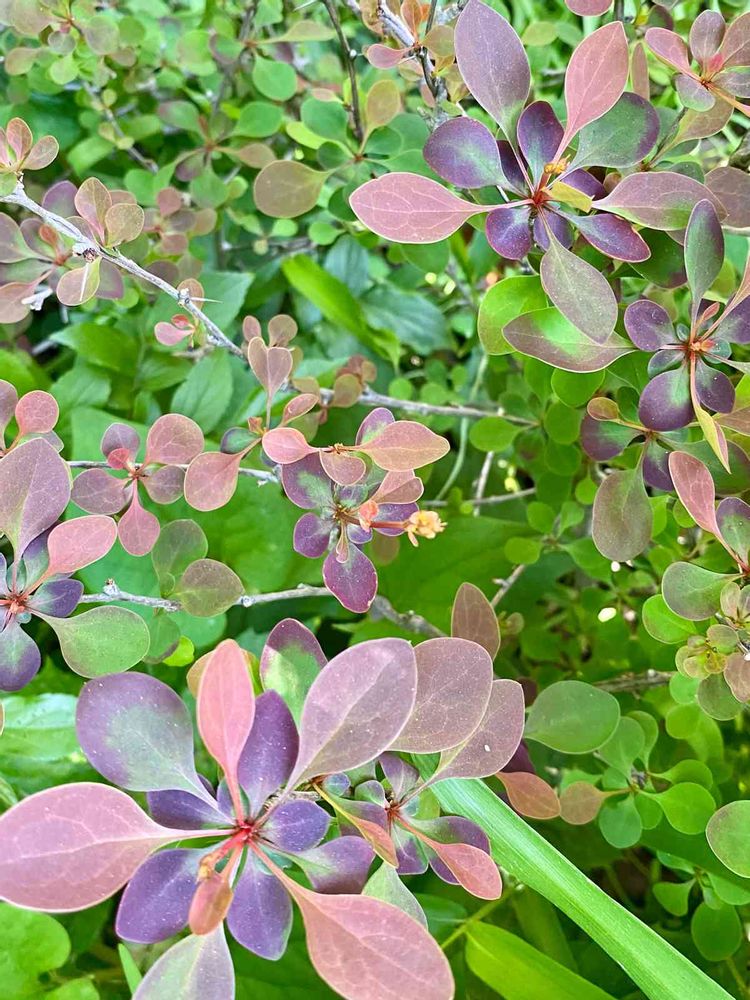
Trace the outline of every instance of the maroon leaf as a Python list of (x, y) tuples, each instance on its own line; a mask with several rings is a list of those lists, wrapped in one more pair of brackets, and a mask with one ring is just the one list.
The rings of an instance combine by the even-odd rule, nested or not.
[(188, 464), (202, 451), (204, 441), (201, 429), (193, 420), (180, 414), (168, 414), (158, 418), (150, 428), (146, 441), (145, 462), (154, 462), (166, 464)]
[(524, 690), (518, 682), (506, 678), (493, 681), (489, 701), (483, 717), (477, 729), (461, 747), (442, 753), (436, 776), (440, 780), (451, 777), (486, 777), (499, 771), (510, 761), (519, 746), (523, 733), (525, 719)]
[(582, 127), (604, 115), (619, 99), (626, 85), (629, 71), (629, 56), (627, 39), (621, 22), (616, 20), (596, 30), (579, 44), (570, 58), (565, 79), (565, 93), (567, 118), (564, 137), (560, 145), (561, 152)]
[(717, 524), (715, 508), (715, 488), (713, 480), (707, 468), (700, 460), (685, 452), (675, 451), (669, 457), (669, 469), (675, 489), (681, 501), (694, 521), (701, 527), (719, 538), (721, 534)]
[(497, 617), (492, 605), (479, 588), (468, 582), (462, 584), (456, 594), (452, 609), (451, 632), (453, 636), (472, 640), (485, 648), (493, 660), (500, 648), (500, 636)]

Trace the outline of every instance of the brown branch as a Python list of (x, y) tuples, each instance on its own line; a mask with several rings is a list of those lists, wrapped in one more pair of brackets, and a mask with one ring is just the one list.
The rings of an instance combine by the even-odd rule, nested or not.
[(353, 130), (358, 142), (362, 142), (365, 133), (363, 123), (358, 91), (357, 78), (353, 60), (357, 53), (351, 48), (342, 28), (334, 0), (322, 0), (325, 6), (339, 41), (343, 60), (349, 79), (351, 94), (351, 107), (353, 123)]

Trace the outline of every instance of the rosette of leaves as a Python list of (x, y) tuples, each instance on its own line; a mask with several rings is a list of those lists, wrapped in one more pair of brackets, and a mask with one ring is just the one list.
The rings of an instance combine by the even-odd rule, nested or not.
[[(361, 613), (368, 610), (377, 592), (377, 574), (374, 566), (361, 547), (372, 540), (373, 532), (394, 537), (410, 531), (410, 538), (418, 535), (429, 536), (429, 513), (423, 511), (424, 531), (420, 526), (417, 502), (424, 487), (409, 467), (386, 471), (372, 463), (367, 472), (351, 483), (343, 484), (333, 477), (349, 479), (348, 469), (342, 477), (338, 455), (332, 465), (327, 459), (328, 453), (311, 449), (303, 458), (282, 465), (282, 485), (287, 496), (295, 505), (308, 512), (301, 516), (294, 529), (294, 550), (310, 559), (326, 555), (322, 570), (324, 583), (347, 609)], [(398, 426), (389, 410), (379, 408), (371, 411), (360, 426), (354, 446), (365, 450), (369, 442), (377, 442), (387, 430)], [(434, 530), (443, 530), (436, 515), (432, 515)]]
[[(0, 320), (4, 323), (14, 323), (24, 319), (53, 290), (66, 305), (78, 305), (94, 296), (105, 299), (122, 298), (124, 288), (120, 272), (110, 261), (97, 257), (95, 261), (82, 263), (70, 241), (63, 238), (57, 230), (35, 218), (24, 219), (19, 226), (11, 217), (0, 213)], [(76, 205), (78, 190), (70, 181), (60, 181), (48, 189), (42, 200), (43, 208), (81, 227), (83, 223)], [(131, 208), (141, 211), (132, 202), (132, 196), (125, 192), (113, 192), (114, 198), (125, 197)], [(85, 292), (87, 299), (79, 297)]]
[[(32, 390), (19, 398), (15, 387), (10, 383), (0, 379), (0, 458), (6, 455), (25, 441), (33, 438), (42, 437), (58, 452), (62, 450), (62, 442), (54, 430), (59, 414), (58, 403), (51, 394), (40, 390)], [(15, 421), (16, 433), (9, 442), (4, 439), (11, 421)]]
[(21, 628), (35, 617), (45, 622), (56, 634), (64, 660), (75, 672), (88, 677), (126, 670), (142, 659), (148, 648), (148, 630), (139, 615), (119, 607), (99, 607), (72, 617), (84, 588), (69, 576), (106, 555), (114, 543), (117, 530), (111, 518), (100, 516), (77, 518), (52, 527), (65, 511), (72, 493), (68, 468), (48, 442), (38, 437), (16, 447), (0, 461), (0, 532), (6, 536), (15, 555), (10, 567), (0, 554), (0, 689), (17, 691), (29, 682), (40, 668), (41, 656), (35, 641)]
[(86, 512), (111, 515), (126, 510), (119, 519), (117, 528), (120, 541), (127, 552), (139, 556), (149, 553), (159, 536), (160, 526), (158, 518), (142, 506), (139, 490), (142, 486), (152, 501), (158, 504), (171, 504), (182, 496), (187, 464), (202, 451), (204, 441), (202, 432), (194, 420), (179, 414), (166, 414), (156, 420), (149, 430), (142, 461), (137, 460), (141, 444), (139, 434), (126, 424), (115, 423), (108, 428), (101, 441), (101, 449), (109, 469), (98, 468), (88, 469), (78, 475), (73, 485), (72, 500)]
[[(104, 900), (126, 884), (115, 927), (124, 939), (145, 942), (163, 941), (189, 926), (192, 934), (171, 947), (151, 969), (137, 991), (139, 1000), (182, 994), (189, 977), (202, 981), (202, 996), (222, 1000), (232, 993), (234, 975), (222, 923), (242, 946), (268, 959), (284, 954), (296, 902), (305, 925), (310, 958), (321, 977), (345, 997), (377, 1000), (387, 987), (412, 998), (453, 996), (453, 982), (446, 959), (420, 923), (408, 890), (394, 888), (392, 870), (362, 892), (375, 853), (368, 840), (337, 821), (304, 791), (316, 792), (408, 742), (416, 752), (451, 747), (455, 775), (483, 773), (472, 734), (492, 746), (493, 761), (513, 751), (522, 734), (523, 699), (515, 681), (494, 682), (518, 689), (514, 708), (489, 714), (493, 686), (491, 660), (481, 646), (458, 638), (440, 641), (459, 645), (418, 661), (415, 650), (401, 638), (363, 642), (320, 665), (316, 640), (298, 623), (282, 623), (269, 638), (270, 653), (260, 670), (268, 689), (256, 700), (245, 653), (229, 639), (196, 665), (198, 727), (205, 747), (223, 773), (217, 791), (194, 768), (191, 718), (179, 697), (162, 682), (139, 673), (99, 679), (85, 686), (78, 703), (77, 732), (84, 753), (106, 779), (131, 791), (147, 792), (151, 817), (123, 792), (102, 784), (64, 785), (28, 798), (0, 818), (0, 833), (11, 847), (0, 867), (0, 893), (16, 905), (54, 911), (82, 909)], [(461, 824), (417, 823), (427, 827), (421, 840), (446, 876), (492, 899), (502, 888), (494, 863), (483, 848), (460, 840)], [(296, 689), (299, 726), (272, 681), (276, 675)], [(200, 840), (207, 846), (160, 849), (184, 840)], [(309, 889), (286, 872), (293, 864), (310, 883)], [(305, 661), (305, 670), (296, 672), (289, 657)], [(460, 689), (462, 712), (453, 710)], [(396, 782), (399, 766), (388, 758)], [(66, 850), (58, 849), (65, 830)]]
[[(196, 617), (209, 617), (223, 613), (238, 600), (242, 593), (242, 581), (230, 568), (218, 561), (207, 558), (208, 542), (202, 528), (191, 519), (179, 519), (168, 524), (162, 529), (151, 551), (151, 559), (157, 578), (161, 596), (178, 602), (180, 609)], [(160, 662), (169, 657), (178, 647), (181, 633), (172, 613), (165, 609), (156, 609), (149, 625), (151, 640), (148, 662)]]
[(704, 298), (719, 274), (724, 258), (724, 238), (716, 211), (710, 201), (700, 201), (692, 211), (685, 235), (685, 264), (692, 301), (689, 326), (674, 326), (668, 312), (657, 303), (642, 299), (630, 304), (625, 313), (625, 327), (633, 343), (641, 350), (653, 352), (648, 371), (652, 378), (641, 394), (638, 417), (645, 426), (655, 431), (673, 431), (697, 420), (708, 442), (724, 466), (728, 468), (727, 440), (721, 426), (708, 411), (730, 413), (734, 407), (735, 390), (727, 375), (715, 366), (728, 365), (744, 372), (748, 366), (731, 358), (731, 345), (750, 343), (750, 270), (722, 311), (719, 302), (706, 302)]
[(5, 128), (0, 128), (0, 196), (8, 195), (16, 188), (19, 178), (24, 172), (43, 169), (56, 159), (59, 148), (57, 140), (51, 135), (43, 136), (35, 142), (31, 131), (25, 120), (15, 117), (10, 120)]
[(171, 186), (159, 190), (156, 196), (156, 206), (145, 211), (143, 231), (157, 238), (156, 250), (167, 256), (182, 256), (188, 253), (190, 238), (210, 234), (216, 225), (216, 212), (211, 208), (193, 208), (190, 204), (190, 199), (177, 189)]
[[(700, 112), (711, 110), (718, 100), (727, 106), (727, 115), (734, 108), (750, 115), (750, 104), (742, 103), (738, 98), (750, 98), (750, 13), (741, 14), (728, 25), (718, 11), (703, 10), (691, 25), (688, 46), (678, 34), (666, 28), (657, 27), (649, 28), (645, 35), (645, 41), (653, 53), (664, 63), (676, 71), (674, 84), (678, 97), (685, 108)], [(697, 63), (697, 69), (693, 68), (692, 62)]]
[[(230, 141), (238, 132), (234, 122), (220, 111), (210, 115), (202, 114), (194, 104), (183, 100), (175, 100), (162, 103), (159, 108), (160, 117), (164, 123), (185, 132), (193, 142), (193, 148), (179, 155), (175, 162), (175, 177), (184, 182), (195, 181), (203, 175), (207, 175), (219, 182), (213, 171), (213, 163), (224, 156), (240, 163), (246, 162), (245, 147), (232, 145)], [(257, 166), (251, 149), (249, 155), (249, 166)]]

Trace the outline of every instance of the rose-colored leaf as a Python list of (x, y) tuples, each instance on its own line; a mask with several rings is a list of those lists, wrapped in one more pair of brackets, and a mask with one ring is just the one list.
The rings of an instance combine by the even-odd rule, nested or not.
[(565, 0), (567, 7), (574, 13), (580, 16), (600, 16), (608, 11), (611, 5), (611, 0)]
[(654, 27), (647, 30), (645, 36), (645, 42), (657, 57), (671, 67), (687, 74), (691, 73), (690, 66), (690, 60), (687, 46), (681, 37), (674, 32), (664, 28)]
[(486, 649), (469, 639), (441, 637), (426, 640), (415, 648), (417, 671), (417, 691), (413, 711), (406, 724), (392, 744), (392, 749), (421, 754), (442, 751), (456, 746), (469, 738), (483, 719), (489, 701), (493, 677), (492, 661)]
[(117, 537), (117, 527), (112, 518), (100, 515), (92, 515), (66, 521), (53, 528), (47, 542), (49, 561), (47, 575), (62, 574), (72, 574), (98, 560), (109, 552)]
[(434, 180), (412, 173), (391, 173), (369, 181), (357, 189), (350, 197), (350, 207), (365, 226), (381, 237), (403, 243), (431, 243), (440, 241), (455, 232), (472, 216), (489, 209), (455, 196)]
[(58, 154), (59, 148), (57, 140), (51, 134), (40, 138), (32, 147), (28, 155), (24, 164), (25, 169), (32, 170), (37, 170), (42, 169), (52, 163)]
[(700, 460), (685, 452), (675, 451), (669, 457), (669, 470), (678, 496), (690, 515), (700, 527), (718, 537), (720, 533), (716, 520), (715, 505), (715, 488), (713, 480), (707, 468)]
[(22, 396), (15, 409), (15, 415), (20, 434), (24, 436), (28, 434), (46, 434), (54, 428), (59, 415), (57, 400), (47, 392), (35, 390)]
[(491, 604), (479, 588), (467, 582), (462, 584), (456, 594), (452, 608), (451, 627), (451, 636), (472, 640), (485, 648), (493, 660), (500, 648), (500, 636), (497, 617)]
[(415, 653), (409, 643), (401, 639), (382, 639), (363, 642), (345, 650), (330, 661), (311, 684), (301, 715), (299, 753), (288, 787), (293, 787), (306, 777), (351, 769), (373, 759), (393, 742), (411, 714), (417, 689), (417, 673)]
[(73, 307), (80, 305), (90, 300), (96, 293), (99, 286), (100, 276), (100, 257), (64, 273), (58, 282), (55, 291), (58, 299), (63, 305)]
[(237, 775), (237, 766), (245, 743), (250, 733), (255, 713), (255, 699), (246, 656), (235, 640), (224, 640), (209, 656), (201, 676), (197, 701), (197, 716), (199, 729), (205, 746), (222, 768), (234, 802), (236, 814), (242, 816), (243, 810)]
[(564, 138), (560, 145), (561, 151), (583, 126), (597, 119), (607, 112), (619, 99), (626, 85), (629, 71), (629, 56), (627, 39), (621, 22), (616, 20), (596, 30), (579, 44), (570, 58), (565, 79), (565, 93), (567, 116)]
[(460, 15), (456, 24), (454, 40), (456, 60), (460, 74), (473, 97), (501, 126), (507, 138), (514, 142), (516, 122), (528, 96), (530, 85), (530, 72), (528, 60), (520, 39), (507, 20), (489, 6), (477, 0), (470, 0)]
[(735, 228), (745, 228), (750, 226), (750, 174), (743, 170), (730, 166), (722, 166), (711, 170), (706, 177), (706, 185), (714, 196), (721, 202), (727, 212), (727, 216), (724, 221), (725, 225)]
[(467, 891), (482, 899), (498, 899), (502, 892), (502, 881), (497, 867), (491, 856), (479, 848), (467, 843), (441, 843), (422, 835), (420, 839), (424, 840), (450, 872)]
[(497, 776), (504, 786), (510, 803), (517, 812), (526, 817), (539, 820), (551, 819), (557, 817), (560, 813), (560, 803), (554, 789), (535, 773), (523, 772), (500, 772)]
[(169, 830), (153, 822), (134, 801), (121, 791), (102, 784), (85, 782), (51, 788), (23, 800), (0, 817), (0, 837), (4, 846), (0, 863), (0, 897), (19, 906), (56, 912), (68, 912), (96, 905), (120, 889), (152, 851), (180, 837), (185, 831)]
[(74, 199), (76, 209), (80, 215), (89, 225), (98, 238), (105, 238), (104, 222), (106, 214), (112, 205), (112, 199), (107, 189), (97, 178), (89, 177), (82, 183), (77, 192)]
[(150, 428), (146, 441), (146, 462), (154, 462), (166, 464), (188, 464), (202, 451), (204, 441), (201, 429), (193, 420), (180, 414), (167, 414), (158, 418)]
[(249, 342), (247, 350), (248, 359), (253, 372), (258, 380), (266, 391), (267, 395), (272, 398), (286, 382), (292, 370), (293, 362), (291, 351), (283, 347), (274, 347), (268, 348), (260, 337), (255, 337)]
[(583, 825), (595, 819), (605, 798), (606, 794), (590, 783), (585, 781), (577, 781), (567, 786), (560, 794), (560, 815), (565, 822), (574, 825)]
[(70, 478), (67, 466), (48, 442), (41, 438), (36, 438), (14, 449), (0, 461), (0, 532), (7, 535), (16, 554), (20, 556), (29, 542), (57, 521), (67, 505), (71, 491)]
[(377, 43), (367, 47), (364, 51), (368, 61), (373, 66), (380, 69), (389, 69), (394, 67), (406, 58), (407, 49), (392, 48), (382, 44)]
[(278, 427), (268, 431), (264, 434), (262, 442), (264, 451), (271, 461), (286, 465), (300, 460), (316, 450), (309, 445), (301, 432), (294, 428), (289, 427), (285, 428)]
[(133, 493), (132, 501), (125, 513), (121, 518), (118, 525), (118, 534), (123, 547), (130, 555), (141, 556), (150, 552), (159, 535), (160, 527), (159, 521), (153, 514), (142, 507), (136, 487)]
[(184, 488), (186, 502), (196, 510), (205, 511), (218, 509), (228, 503), (235, 493), (242, 454), (225, 454), (221, 452), (208, 452), (199, 455), (191, 462), (186, 472)]
[(140, 983), (132, 1000), (165, 1000), (169, 997), (181, 1000), (235, 1000), (235, 978), (233, 965), (223, 928), (219, 927), (213, 933), (203, 936), (190, 935), (174, 945), (160, 957)]
[(359, 450), (368, 454), (375, 464), (387, 471), (409, 471), (437, 461), (450, 451), (449, 442), (422, 424), (412, 421), (398, 421), (384, 427), (382, 431), (364, 445), (360, 446)]
[(721, 220), (727, 215), (721, 204), (706, 186), (688, 176), (669, 171), (633, 173), (622, 179), (610, 194), (594, 203), (594, 208), (614, 213), (632, 222), (654, 229), (670, 231), (684, 229), (696, 204), (705, 198), (711, 201)]
[(493, 680), (489, 701), (483, 717), (477, 729), (461, 747), (443, 753), (438, 768), (439, 779), (453, 777), (486, 777), (501, 770), (513, 756), (519, 745), (523, 734), (525, 718), (525, 709), (523, 689), (517, 681), (506, 679)]
[(90, 469), (83, 472), (74, 480), (71, 498), (80, 507), (87, 512), (97, 514), (111, 514), (118, 513), (126, 503), (127, 497), (125, 490), (127, 481), (123, 479), (118, 479), (103, 469)]
[(144, 221), (144, 211), (137, 205), (123, 202), (112, 205), (105, 213), (104, 222), (106, 245), (111, 246), (129, 242), (137, 238), (143, 229)]

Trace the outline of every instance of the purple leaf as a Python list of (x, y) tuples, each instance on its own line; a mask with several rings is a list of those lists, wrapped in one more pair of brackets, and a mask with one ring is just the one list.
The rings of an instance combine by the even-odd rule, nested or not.
[(708, 366), (700, 357), (695, 366), (695, 389), (698, 400), (701, 404), (709, 409), (723, 413), (730, 413), (734, 407), (735, 397), (734, 387), (727, 376), (723, 373)]
[(282, 852), (296, 853), (310, 850), (320, 843), (327, 831), (330, 823), (330, 817), (322, 808), (312, 801), (301, 799), (283, 802), (271, 810), (261, 827), (263, 837)]
[(641, 395), (639, 406), (639, 418), (644, 425), (652, 430), (665, 431), (676, 430), (689, 424), (694, 418), (693, 406), (690, 395), (689, 374), (686, 366), (682, 364), (679, 368), (659, 374), (648, 383)]
[(648, 259), (651, 252), (648, 245), (629, 223), (617, 216), (603, 213), (589, 216), (568, 217), (573, 224), (590, 244), (610, 258), (632, 262), (638, 262)]
[[(229, 827), (232, 822), (232, 816), (221, 813), (216, 803), (211, 804), (207, 801), (189, 792), (176, 790), (148, 792), (147, 799), (149, 811), (155, 821), (164, 826), (182, 829), (190, 829)], [(198, 775), (207, 791), (211, 794), (211, 787)]]
[(295, 857), (295, 861), (305, 872), (315, 890), (322, 893), (360, 893), (364, 887), (374, 856), (372, 848), (365, 840), (357, 836), (341, 836)]
[(600, 118), (584, 127), (580, 132), (577, 151), (573, 160), (574, 167), (603, 166), (622, 168), (633, 166), (643, 160), (656, 143), (659, 132), (659, 117), (649, 102), (633, 93), (624, 93), (610, 110)]
[(368, 413), (362, 421), (358, 429), (355, 440), (357, 445), (364, 444), (376, 437), (385, 427), (395, 422), (392, 412), (384, 407), (376, 407)]
[(621, 561), (628, 561), (644, 551), (650, 540), (653, 521), (653, 514), (645, 489), (640, 469), (627, 469), (611, 473), (599, 487), (594, 501), (592, 524), (592, 537), (597, 548), (606, 558)]
[(540, 274), (544, 290), (566, 319), (598, 345), (606, 344), (613, 332), (617, 318), (617, 302), (606, 278), (588, 263), (564, 248), (556, 239), (552, 237), (549, 249), (542, 259)]
[(527, 57), (520, 39), (507, 20), (490, 7), (478, 0), (470, 0), (459, 16), (455, 29), (454, 44), (458, 69), (471, 94), (500, 126), (508, 139), (514, 142), (517, 119), (527, 99), (530, 87), (530, 71)]
[(323, 579), (326, 586), (345, 608), (356, 613), (364, 613), (369, 610), (377, 591), (377, 575), (371, 560), (355, 545), (349, 544), (346, 562), (339, 562), (336, 552), (330, 552), (323, 565)]
[(35, 592), (28, 602), (27, 606), (29, 610), (56, 617), (66, 617), (72, 614), (78, 604), (84, 588), (79, 580), (61, 579), (44, 583)]
[(697, 17), (690, 28), (689, 39), (690, 50), (694, 58), (703, 66), (719, 49), (723, 40), (726, 27), (725, 21), (721, 14), (715, 11), (704, 10)]
[(523, 196), (528, 195), (528, 183), (512, 145), (506, 140), (499, 140), (497, 144), (505, 183), (499, 186), (507, 188)]
[(646, 43), (655, 55), (664, 62), (676, 69), (689, 74), (691, 72), (689, 55), (687, 45), (675, 32), (662, 28), (656, 27), (647, 29), (645, 37)]
[(571, 248), (573, 241), (573, 231), (570, 223), (557, 211), (553, 211), (543, 206), (537, 210), (533, 221), (532, 230), (534, 240), (539, 247), (546, 251), (550, 248), (551, 237), (553, 237), (566, 249)]
[(401, 639), (381, 639), (368, 641), (346, 649), (331, 660), (311, 685), (301, 716), (299, 754), (287, 788), (293, 788), (306, 778), (339, 771), (346, 771), (370, 761), (389, 746), (404, 726), (413, 708), (417, 686), (416, 656), (409, 643)]
[(638, 434), (637, 430), (606, 420), (594, 419), (587, 413), (581, 424), (581, 444), (587, 455), (597, 461), (605, 461), (622, 453), (627, 446)]
[(261, 655), (259, 669), (261, 680), (265, 689), (272, 689), (279, 692), (295, 719), (299, 719), (304, 700), (310, 687), (320, 671), (327, 664), (327, 659), (313, 633), (299, 622), (293, 619), (284, 619), (275, 626), (269, 634)]
[(621, 22), (616, 20), (596, 30), (579, 44), (570, 58), (565, 79), (565, 94), (567, 117), (564, 138), (559, 147), (561, 152), (584, 126), (604, 115), (619, 99), (626, 85), (629, 71), (629, 56), (627, 39)]
[(246, 655), (234, 640), (228, 639), (220, 643), (207, 659), (200, 678), (196, 712), (199, 729), (205, 746), (223, 770), (232, 798), (237, 818), (241, 819), (244, 813), (238, 779), (238, 765), (244, 746), (252, 728), (255, 711), (255, 698)]
[(123, 792), (102, 784), (83, 782), (49, 788), (25, 799), (0, 816), (0, 835), (4, 847), (0, 865), (0, 896), (15, 905), (54, 912), (68, 912), (92, 906), (106, 899), (124, 885), (148, 855), (158, 848), (176, 839), (175, 831), (164, 828), (155, 823)]
[(347, 832), (353, 827), (371, 847), (374, 852), (389, 864), (396, 866), (398, 862), (395, 846), (390, 834), (385, 802), (366, 801), (355, 799), (342, 798), (330, 790), (326, 790), (327, 799), (336, 811), (341, 832)]
[(438, 752), (460, 745), (474, 732), (484, 716), (490, 697), (493, 676), (492, 659), (486, 650), (475, 642), (466, 639), (445, 637), (429, 639), (419, 644), (415, 650), (417, 673), (417, 691), (413, 711), (406, 724), (392, 744), (392, 749), (419, 754)]
[(101, 443), (101, 450), (104, 456), (108, 457), (114, 451), (124, 450), (128, 453), (131, 459), (135, 459), (140, 446), (140, 438), (137, 432), (130, 426), (122, 423), (112, 423), (103, 435)]
[(227, 916), (227, 926), (233, 937), (243, 946), (255, 954), (270, 960), (277, 960), (284, 954), (292, 925), (293, 914), (291, 900), (285, 888), (258, 858), (248, 853), (246, 857), (244, 867), (234, 887), (234, 897)]
[(670, 231), (683, 229), (687, 226), (692, 210), (700, 200), (710, 199), (721, 218), (726, 214), (721, 205), (704, 185), (688, 176), (668, 171), (633, 173), (622, 179), (610, 194), (594, 203), (595, 209), (611, 212), (637, 224), (653, 229)]
[(38, 646), (22, 629), (15, 618), (11, 618), (0, 633), (0, 691), (18, 691), (27, 685), (39, 670), (41, 663), (41, 656)]
[(500, 206), (488, 214), (486, 221), (486, 236), (491, 248), (502, 257), (512, 260), (519, 260), (526, 256), (532, 245), (530, 224), (531, 210), (529, 206), (511, 204), (507, 206)]
[(413, 173), (391, 173), (369, 181), (357, 189), (349, 198), (350, 206), (359, 220), (371, 231), (384, 238), (403, 243), (433, 243), (448, 237), (462, 226), (472, 215), (489, 210), (488, 208), (459, 198), (448, 191), (435, 181)]
[(706, 175), (706, 184), (710, 191), (721, 203), (727, 211), (725, 225), (735, 228), (745, 228), (750, 226), (750, 175), (744, 171), (732, 166), (715, 167)]
[(738, 66), (742, 67), (750, 65), (750, 13), (743, 13), (732, 21), (727, 28), (720, 50), (725, 66)]
[(235, 1000), (235, 981), (233, 964), (222, 926), (206, 936), (189, 935), (166, 951), (150, 969), (136, 990), (133, 1000), (163, 1000), (167, 997), (178, 997), (182, 1000)]
[(284, 491), (289, 499), (298, 507), (309, 510), (326, 508), (332, 506), (332, 484), (322, 467), (319, 453), (315, 452), (297, 462), (282, 466), (281, 475)]
[(43, 438), (36, 438), (15, 448), (3, 458), (0, 464), (0, 532), (6, 534), (17, 556), (21, 555), (29, 542), (57, 521), (67, 506), (71, 491), (70, 478), (67, 466), (54, 449)]
[(630, 345), (614, 333), (605, 343), (599, 344), (592, 341), (555, 308), (547, 308), (524, 314), (508, 324), (503, 331), (508, 343), (523, 354), (537, 358), (555, 367), (574, 372), (590, 372), (602, 370), (624, 355), (632, 352)]
[(119, 513), (125, 505), (127, 498), (125, 490), (128, 481), (121, 479), (117, 479), (103, 469), (91, 469), (83, 472), (74, 480), (72, 491), (72, 500), (85, 511), (95, 514), (108, 515)]
[(429, 137), (423, 151), (424, 158), (436, 173), (450, 183), (460, 188), (472, 189), (495, 185), (502, 185), (504, 179), (496, 140), (490, 131), (480, 122), (466, 115), (445, 121)]
[(493, 607), (482, 591), (471, 583), (465, 582), (458, 589), (453, 603), (451, 621), (451, 636), (472, 640), (485, 648), (492, 660), (497, 655), (501, 643), (497, 616)]
[(528, 165), (533, 183), (538, 184), (544, 172), (545, 166), (553, 161), (563, 137), (563, 129), (550, 104), (544, 101), (536, 101), (526, 107), (519, 118), (517, 131), (518, 145)]
[(92, 765), (111, 782), (134, 791), (181, 790), (197, 795), (210, 805), (214, 803), (196, 773), (193, 758), (193, 740), (191, 720), (186, 706), (176, 693), (165, 684), (145, 674), (115, 674), (86, 683), (79, 697), (76, 716), (76, 727), (80, 745)]
[(506, 679), (493, 680), (489, 701), (483, 717), (478, 727), (465, 743), (458, 748), (442, 753), (437, 772), (440, 780), (451, 777), (486, 777), (502, 769), (512, 757), (519, 745), (523, 734), (525, 711), (523, 688), (518, 682)]
[(169, 849), (157, 853), (146, 860), (137, 870), (130, 880), (121, 898), (115, 924), (115, 931), (118, 936), (128, 941), (150, 944), (165, 940), (183, 930), (187, 925), (189, 909), (197, 881), (199, 864), (206, 851), (191, 849)]
[(647, 299), (641, 299), (629, 305), (625, 311), (624, 322), (626, 331), (635, 345), (641, 350), (651, 352), (657, 351), (677, 342), (675, 331), (670, 317), (666, 310), (660, 305)]
[(702, 299), (717, 277), (724, 261), (724, 240), (721, 226), (714, 205), (706, 199), (698, 202), (692, 210), (685, 234), (685, 267), (692, 296), (692, 317), (695, 322)]
[(203, 434), (199, 426), (191, 419), (180, 414), (168, 414), (158, 418), (151, 427), (146, 440), (145, 463), (155, 462), (165, 464), (185, 464), (190, 462), (202, 451), (204, 442)]
[(704, 85), (701, 81), (687, 75), (679, 74), (675, 77), (674, 83), (678, 98), (685, 108), (700, 112), (704, 112), (713, 108), (716, 102), (716, 98)]
[(325, 554), (329, 547), (332, 532), (334, 525), (332, 518), (322, 518), (312, 513), (306, 513), (296, 522), (293, 534), (293, 545), (294, 551), (308, 558), (318, 558)]

